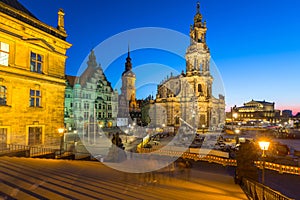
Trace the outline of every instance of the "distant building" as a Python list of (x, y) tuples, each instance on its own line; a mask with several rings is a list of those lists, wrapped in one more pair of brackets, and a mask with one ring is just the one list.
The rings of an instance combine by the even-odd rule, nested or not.
[(300, 128), (300, 122), (299, 124), (300, 120), (300, 112), (298, 112), (294, 117), (293, 115), (293, 119), (295, 128)]
[(122, 75), (122, 79), (121, 94), (119, 95), (118, 104), (118, 126), (127, 126), (134, 123), (139, 123), (140, 125), (141, 117), (141, 111), (140, 107), (141, 105), (141, 101), (136, 100), (136, 90), (135, 86), (136, 76), (134, 72), (132, 70), (132, 66), (129, 48), (128, 50), (128, 54), (126, 60), (124, 73), (123, 71)]
[(73, 105), (74, 92), (73, 90), (75, 83), (77, 77), (75, 76), (66, 75), (66, 84), (65, 95), (64, 120), (65, 126), (68, 131), (74, 130), (76, 129), (74, 119)]
[(281, 113), (282, 117), (284, 117), (289, 118), (293, 116), (292, 111), (293, 110), (282, 110), (282, 115)]
[(178, 127), (182, 125), (186, 125), (195, 129), (200, 130), (204, 129), (214, 130), (224, 125), (225, 121), (225, 100), (223, 95), (221, 95), (217, 98), (213, 96), (212, 92), (213, 82), (213, 78), (210, 72), (210, 51), (206, 42), (206, 30), (207, 32), (206, 21), (202, 21), (202, 16), (200, 12), (200, 6), (198, 2), (196, 15), (194, 17), (194, 23), (190, 28), (190, 45), (187, 49), (186, 54), (186, 71), (177, 76), (172, 75), (159, 85), (155, 101), (153, 104), (152, 108), (149, 108), (151, 123), (154, 126), (173, 126)]
[(60, 144), (60, 137), (57, 129), (64, 127), (63, 121), (64, 116), (65, 70), (66, 52), (72, 45), (66, 41), (67, 35), (64, 26), (64, 12), (60, 9), (58, 12), (58, 22), (57, 29), (42, 22), (16, 0), (0, 0), (0, 114), (0, 144), (17, 144), (33, 146), (44, 146), (58, 148)]
[(232, 108), (232, 112), (231, 114), (234, 121), (247, 122), (251, 122), (249, 121), (256, 122), (263, 121), (273, 123), (275, 123), (279, 116), (278, 116), (280, 112), (277, 110), (275, 110), (275, 103), (273, 102), (261, 101), (251, 100), (240, 107), (236, 107), (236, 106)]
[(87, 63), (87, 67), (83, 73), (79, 77), (67, 76), (67, 84), (65, 96), (65, 123), (68, 130), (78, 129), (80, 131), (84, 130), (88, 125), (90, 123), (96, 124), (100, 127), (109, 127), (116, 126), (117, 122), (118, 100), (118, 92), (111, 87), (111, 83), (107, 79), (100, 65), (96, 61), (96, 57), (93, 50), (91, 52)]

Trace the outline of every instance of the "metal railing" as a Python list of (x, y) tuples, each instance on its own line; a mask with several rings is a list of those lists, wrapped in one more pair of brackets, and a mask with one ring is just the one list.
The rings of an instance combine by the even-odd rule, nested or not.
[(286, 196), (277, 191), (274, 190), (262, 184), (255, 181), (244, 178), (243, 178), (241, 186), (245, 193), (248, 197), (249, 199), (258, 200), (293, 200), (293, 199)]
[(24, 145), (12, 144), (1, 144), (0, 147), (0, 155), (7, 155), (20, 152), (23, 152), (25, 157), (34, 157), (46, 155), (50, 154), (54, 154), (56, 150), (49, 148), (29, 146)]

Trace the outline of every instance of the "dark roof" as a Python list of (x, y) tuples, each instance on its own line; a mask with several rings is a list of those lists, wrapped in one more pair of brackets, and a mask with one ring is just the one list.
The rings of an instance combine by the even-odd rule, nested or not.
[(73, 87), (75, 83), (75, 81), (77, 77), (75, 76), (66, 75), (66, 77), (65, 77), (68, 83), (71, 87)]
[(0, 0), (0, 2), (2, 2), (13, 8), (22, 12), (28, 15), (37, 19), (33, 14), (20, 3), (19, 2), (18, 0)]
[(39, 29), (45, 32), (63, 40), (66, 40), (67, 34), (64, 32), (58, 30), (58, 29), (48, 25), (44, 23), (39, 20), (17, 0), (0, 0), (0, 12), (4, 13), (27, 24)]
[(243, 104), (245, 105), (246, 104), (255, 103), (259, 103), (265, 105), (274, 105), (274, 101), (272, 104), (272, 102), (268, 102), (264, 100), (265, 101), (261, 101), (253, 100), (253, 99), (249, 102)]

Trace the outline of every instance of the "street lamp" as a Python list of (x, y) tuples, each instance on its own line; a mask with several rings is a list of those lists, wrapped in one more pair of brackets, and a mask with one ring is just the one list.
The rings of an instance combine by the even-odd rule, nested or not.
[(204, 135), (204, 130), (205, 126), (203, 123), (202, 128), (202, 132)]
[(233, 131), (233, 127), (235, 120), (236, 122), (236, 118), (238, 117), (238, 114), (236, 113), (232, 113), (232, 129)]
[(128, 130), (126, 128), (125, 133), (125, 141), (127, 144), (127, 138)]
[(271, 142), (265, 141), (260, 141), (259, 144), (260, 147), (263, 152), (262, 153), (263, 164), (262, 169), (262, 184), (264, 184), (265, 174), (265, 161), (266, 155), (265, 151), (267, 151), (269, 147), (270, 143)]
[(60, 128), (59, 127), (58, 132), (61, 138), (60, 145), (60, 158), (61, 156), (63, 145), (64, 133), (65, 129), (64, 128)]

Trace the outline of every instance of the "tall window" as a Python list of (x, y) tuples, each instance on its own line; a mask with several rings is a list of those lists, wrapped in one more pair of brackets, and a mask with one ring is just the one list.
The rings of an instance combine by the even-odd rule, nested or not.
[(0, 42), (0, 65), (3, 65), (8, 66), (9, 54), (9, 44), (2, 42)]
[(89, 118), (89, 112), (84, 112), (84, 118), (85, 120)]
[(28, 141), (28, 145), (38, 145), (42, 144), (42, 127), (29, 127), (29, 134)]
[(5, 86), (0, 86), (0, 105), (6, 105), (6, 104), (7, 100), (6, 102), (7, 94), (7, 90)]
[(84, 103), (84, 109), (89, 109), (89, 103)]
[(30, 89), (30, 106), (33, 107), (41, 107), (41, 94), (40, 90), (36, 90)]
[(32, 52), (31, 51), (30, 64), (30, 71), (40, 73), (42, 73), (43, 58), (42, 55)]

